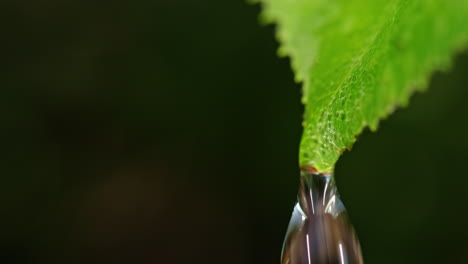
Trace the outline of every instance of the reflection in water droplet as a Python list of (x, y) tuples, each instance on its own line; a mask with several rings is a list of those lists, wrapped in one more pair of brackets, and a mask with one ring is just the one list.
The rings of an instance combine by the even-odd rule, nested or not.
[(339, 197), (333, 175), (317, 173), (313, 168), (306, 167), (301, 170), (301, 175), (300, 188), (298, 194), (298, 202), (295, 207), (289, 225), (283, 247), (282, 258), (282, 264), (363, 264), (359, 242), (354, 230), (349, 220), (344, 206)]

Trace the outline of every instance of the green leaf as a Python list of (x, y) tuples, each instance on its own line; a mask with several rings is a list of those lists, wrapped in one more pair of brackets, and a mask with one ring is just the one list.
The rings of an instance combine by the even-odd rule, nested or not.
[(406, 106), (412, 92), (425, 89), (431, 73), (435, 70), (442, 70), (449, 67), (452, 55), (468, 42), (468, 0), (414, 0), (410, 1), (398, 0), (260, 0), (263, 4), (262, 18), (267, 22), (277, 24), (277, 36), (281, 44), (278, 54), (291, 57), (296, 80), (303, 83), (303, 102), (306, 106), (304, 121), (304, 130), (300, 148), (300, 166), (314, 166), (320, 172), (332, 171), (336, 162), (343, 151), (350, 148), (355, 141), (358, 134), (366, 127), (376, 131), (380, 119), (384, 118), (399, 106)]

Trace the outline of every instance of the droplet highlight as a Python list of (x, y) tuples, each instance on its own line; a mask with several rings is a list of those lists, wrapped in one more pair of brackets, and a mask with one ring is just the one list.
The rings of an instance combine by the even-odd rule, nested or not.
[(295, 206), (288, 228), (283, 247), (281, 264), (362, 264), (363, 262), (359, 241), (338, 193), (333, 174), (323, 174), (310, 167), (301, 168), (301, 177), (298, 195), (298, 202)]

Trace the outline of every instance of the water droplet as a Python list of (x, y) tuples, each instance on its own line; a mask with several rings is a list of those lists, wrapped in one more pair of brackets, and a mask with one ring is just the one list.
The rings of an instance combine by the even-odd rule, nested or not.
[(359, 241), (353, 227), (350, 222), (343, 204), (340, 199), (335, 183), (334, 178), (332, 174), (322, 174), (310, 167), (306, 167), (301, 170), (301, 177), (300, 186), (298, 194), (298, 202), (294, 208), (293, 214), (290, 221), (283, 247), (282, 258), (282, 264), (363, 264)]

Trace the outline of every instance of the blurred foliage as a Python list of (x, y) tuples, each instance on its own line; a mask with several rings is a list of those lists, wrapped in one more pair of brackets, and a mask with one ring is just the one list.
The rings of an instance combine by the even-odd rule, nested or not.
[[(71, 1), (55, 0), (19, 1), (7, 0), (0, 4), (1, 57), (0, 168), (0, 263), (202, 263), (206, 264), (279, 263), (282, 242), (295, 200), (299, 175), (297, 155), (301, 129), (300, 87), (294, 84), (288, 61), (276, 59), (273, 27), (258, 27), (259, 8), (237, 0), (213, 1), (172, 0), (168, 1)], [(336, 168), (337, 183), (361, 240), (367, 263), (467, 263), (468, 235), (466, 230), (468, 198), (464, 194), (468, 184), (466, 157), (468, 127), (465, 123), (466, 113), (468, 55), (457, 57), (453, 72), (435, 75), (427, 93), (416, 95), (408, 109), (401, 110), (384, 122), (377, 133), (364, 133), (351, 152), (345, 153)], [(452, 165), (441, 169), (439, 165), (449, 161)]]
[(366, 127), (376, 130), (379, 120), (394, 111), (397, 106), (406, 105), (412, 92), (425, 89), (430, 74), (436, 69), (447, 68), (453, 52), (468, 44), (468, 2), (464, 0), (453, 1), (437, 0), (412, 1), (362, 0), (345, 1), (307, 0), (261, 0), (264, 7), (264, 17), (267, 21), (278, 24), (278, 38), (281, 43), (280, 54), (291, 58), (297, 81), (303, 82), (303, 101), (306, 106), (304, 128), (300, 151), (300, 166), (314, 166), (320, 171), (333, 171), (335, 163), (344, 150), (351, 148), (358, 134)]

